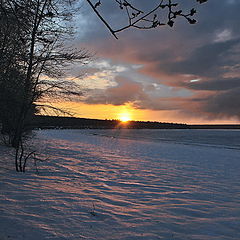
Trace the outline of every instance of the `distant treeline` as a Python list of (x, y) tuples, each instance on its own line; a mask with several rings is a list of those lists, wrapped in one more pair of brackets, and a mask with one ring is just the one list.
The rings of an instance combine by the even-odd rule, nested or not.
[(136, 121), (122, 122), (118, 120), (103, 120), (95, 119), (81, 118), (69, 117), (49, 116), (45, 116), (35, 115), (32, 120), (29, 124), (29, 128), (34, 129), (38, 128), (45, 129), (43, 128), (49, 129), (54, 128), (77, 129), (107, 129), (120, 128), (143, 129), (240, 129), (240, 125), (192, 125), (173, 123), (152, 122), (150, 121)]
[(164, 128), (187, 128), (187, 124), (165, 123), (158, 122), (134, 121), (122, 122), (119, 120), (104, 120), (96, 119), (80, 118), (70, 117), (48, 116), (43, 116), (35, 115), (32, 120), (30, 124), (31, 129), (32, 128), (51, 128), (86, 129), (104, 129), (123, 128), (127, 128), (142, 129), (147, 128), (151, 129)]

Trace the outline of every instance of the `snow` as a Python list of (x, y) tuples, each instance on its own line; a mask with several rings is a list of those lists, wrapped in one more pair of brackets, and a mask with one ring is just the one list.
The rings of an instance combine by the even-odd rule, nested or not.
[(79, 239), (100, 240), (132, 240), (178, 239), (221, 240), (240, 239), (240, 173), (239, 150), (221, 146), (181, 144), (177, 142), (149, 141), (138, 139), (129, 139), (103, 132), (86, 130), (44, 130), (35, 132), (34, 146), (46, 161), (38, 163), (39, 174), (32, 163), (28, 163), (28, 171), (24, 174), (14, 172), (13, 153), (10, 148), (0, 146), (1, 159), (0, 176), (0, 240), (40, 240), (44, 239), (57, 240), (75, 240)]

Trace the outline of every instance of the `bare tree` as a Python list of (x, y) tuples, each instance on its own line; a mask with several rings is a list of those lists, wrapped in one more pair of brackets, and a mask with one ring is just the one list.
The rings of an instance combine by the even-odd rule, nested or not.
[[(1, 2), (0, 7), (2, 19), (6, 19), (6, 30), (1, 32), (1, 39), (7, 39), (14, 38), (10, 45), (5, 40), (1, 49), (5, 53), (13, 52), (9, 57), (10, 66), (0, 72), (2, 86), (7, 89), (6, 94), (5, 102), (10, 104), (9, 97), (13, 99), (14, 94), (10, 91), (20, 89), (20, 94), (16, 98), (18, 102), (17, 113), (13, 113), (15, 108), (5, 109), (7, 121), (3, 121), (3, 124), (9, 120), (9, 115), (14, 116), (14, 120), (10, 126), (11, 130), (11, 144), (16, 150), (15, 163), (16, 171), (25, 171), (26, 159), (29, 158), (29, 153), (24, 153), (23, 135), (26, 129), (26, 121), (29, 114), (37, 103), (39, 99), (56, 94), (64, 96), (75, 95), (81, 94), (75, 83), (61, 80), (65, 69), (71, 64), (77, 62), (83, 64), (90, 60), (90, 55), (85, 50), (77, 50), (70, 47), (65, 47), (65, 42), (73, 33), (72, 29), (69, 25), (74, 9), (72, 5), (68, 8), (67, 1), (49, 0), (7, 0)], [(0, 57), (2, 65), (7, 64), (3, 54)], [(20, 42), (22, 50), (17, 55), (17, 49)], [(51, 107), (50, 105), (42, 105), (38, 107)], [(16, 32), (10, 29), (21, 29)], [(4, 109), (4, 101), (2, 105)]]
[(5, 4), (1, 3), (0, 14), (0, 108), (1, 112), (0, 119), (2, 123), (2, 132), (7, 133), (8, 132), (10, 139), (13, 133), (12, 131), (16, 123), (16, 118), (18, 115), (20, 107), (23, 94), (23, 84), (24, 76), (22, 67), (19, 63), (25, 58), (25, 52), (26, 46), (21, 40), (25, 35), (24, 29), (22, 27), (18, 22), (16, 16), (13, 12), (11, 8)]

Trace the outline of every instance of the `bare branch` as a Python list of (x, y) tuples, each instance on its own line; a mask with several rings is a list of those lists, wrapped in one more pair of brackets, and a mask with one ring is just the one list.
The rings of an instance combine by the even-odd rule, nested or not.
[[(91, 0), (86, 0), (98, 17), (103, 23), (114, 37), (118, 39), (116, 34), (127, 29), (131, 28), (146, 29), (150, 29), (166, 25), (173, 27), (176, 17), (182, 17), (187, 20), (191, 24), (195, 24), (196, 20), (192, 17), (195, 15), (196, 11), (193, 7), (188, 13), (183, 13), (182, 9), (177, 9), (178, 3), (173, 2), (173, 0), (161, 0), (156, 6), (151, 9), (146, 11), (147, 10), (140, 9), (134, 6), (130, 1), (126, 0), (113, 0), (111, 1), (117, 3), (121, 10), (125, 10), (128, 20), (128, 24), (117, 29), (113, 29), (110, 24), (110, 23), (105, 20), (103, 16), (99, 11), (100, 5), (102, 6), (105, 4), (99, 1), (94, 5)], [(162, 16), (164, 12), (165, 10), (166, 16), (166, 20), (161, 21), (159, 16)], [(196, 0), (199, 4), (207, 2), (207, 0)], [(160, 10), (162, 14), (158, 13)], [(144, 25), (147, 24), (149, 25)]]
[(115, 32), (110, 26), (108, 23), (101, 15), (96, 9), (96, 8), (92, 3), (90, 0), (86, 0), (89, 4), (93, 10), (97, 15), (99, 18), (104, 24), (116, 39), (118, 39), (118, 38), (115, 33)]

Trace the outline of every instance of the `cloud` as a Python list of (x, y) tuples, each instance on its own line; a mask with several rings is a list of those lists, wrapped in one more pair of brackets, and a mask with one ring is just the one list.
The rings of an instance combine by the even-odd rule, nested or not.
[(240, 112), (239, 108), (240, 98), (240, 87), (233, 89), (223, 92), (218, 93), (214, 96), (209, 97), (203, 106), (203, 110), (207, 112), (211, 117), (217, 117), (222, 118), (231, 116), (232, 117), (236, 117), (240, 119)]
[[(239, 102), (240, 74), (240, 31), (239, 27), (240, 17), (240, 1), (224, 0), (219, 4), (219, 0), (211, 0), (207, 4), (199, 6), (198, 25), (191, 26), (180, 20), (173, 29), (165, 27), (148, 32), (132, 30), (119, 34), (120, 39), (116, 41), (107, 31), (95, 17), (88, 16), (90, 27), (85, 33), (83, 40), (83, 44), (97, 52), (99, 57), (110, 59), (107, 66), (96, 65), (91, 67), (99, 69), (107, 74), (111, 72), (111, 84), (105, 84), (103, 89), (99, 89), (100, 81), (97, 87), (91, 90), (91, 96), (86, 97), (85, 101), (90, 104), (106, 104), (121, 105), (131, 102), (135, 108), (157, 110), (176, 110), (188, 116), (198, 116), (202, 118), (239, 117), (237, 102)], [(105, 10), (109, 20), (120, 24), (123, 22), (117, 22), (120, 16), (117, 10), (111, 11), (110, 4)], [(141, 4), (148, 5), (148, 1), (142, 1)], [(108, 75), (104, 75), (101, 79), (102, 82)], [(94, 76), (98, 77), (100, 73), (96, 72)], [(129, 66), (139, 66), (134, 69)], [(112, 66), (119, 66), (118, 70)], [(131, 72), (125, 69), (131, 68)]]
[(216, 34), (216, 38), (213, 40), (216, 42), (224, 42), (232, 39), (233, 38), (231, 30), (227, 29), (223, 29), (225, 30), (219, 32)]
[[(161, 79), (161, 76), (169, 76), (171, 82), (171, 75), (178, 80), (173, 82), (182, 86), (181, 81), (189, 80), (188, 76), (199, 78), (218, 78), (224, 74), (228, 72), (230, 66), (233, 66), (239, 62), (240, 56), (236, 56), (236, 59), (233, 58), (233, 53), (234, 49), (240, 49), (240, 44), (239, 46), (240, 39), (235, 39), (224, 42), (220, 42), (210, 43), (202, 46), (198, 48), (192, 50), (190, 54), (181, 59), (176, 59), (173, 53), (172, 58), (168, 56), (167, 60), (162, 58), (160, 55), (158, 58), (158, 54), (151, 56), (154, 60), (146, 65), (145, 69), (142, 69), (143, 74), (145, 72), (157, 78)], [(169, 83), (165, 80), (166, 84)], [(172, 85), (171, 83), (168, 84)]]
[(143, 87), (141, 83), (138, 83), (122, 77), (117, 76), (116, 79), (117, 86), (108, 88), (107, 89), (102, 91), (98, 90), (94, 91), (90, 96), (85, 99), (85, 102), (89, 104), (106, 104), (119, 105), (123, 105), (127, 103), (136, 101), (141, 99), (145, 99), (146, 95), (143, 90)]
[(233, 89), (238, 88), (240, 87), (240, 78), (226, 78), (222, 79), (217, 79), (205, 81), (202, 81), (200, 80), (196, 82), (191, 82), (191, 81), (187, 83), (186, 82), (181, 85), (184, 86), (184, 87), (195, 90), (200, 90), (217, 91), (221, 91)]

